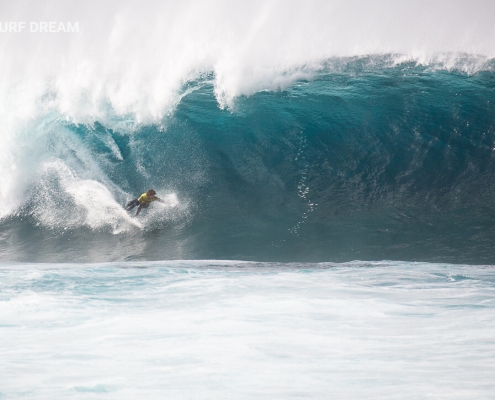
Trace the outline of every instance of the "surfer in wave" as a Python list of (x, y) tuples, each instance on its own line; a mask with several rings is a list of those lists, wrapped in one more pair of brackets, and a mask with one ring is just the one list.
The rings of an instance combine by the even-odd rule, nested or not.
[(126, 207), (126, 211), (131, 211), (134, 207), (138, 206), (138, 208), (134, 217), (138, 216), (142, 208), (148, 208), (152, 201), (158, 201), (163, 203), (163, 200), (156, 196), (156, 192), (152, 189), (149, 189), (147, 192), (143, 193), (140, 197), (133, 200), (128, 203)]

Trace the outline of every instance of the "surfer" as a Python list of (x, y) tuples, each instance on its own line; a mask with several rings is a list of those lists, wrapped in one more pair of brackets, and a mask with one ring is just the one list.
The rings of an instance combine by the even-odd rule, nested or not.
[(138, 216), (142, 208), (148, 208), (151, 202), (156, 201), (162, 202), (163, 204), (163, 200), (162, 200), (156, 196), (156, 192), (152, 189), (149, 189), (147, 192), (143, 193), (140, 197), (133, 200), (128, 203), (126, 207), (126, 211), (131, 211), (134, 207), (139, 206), (136, 213), (134, 217)]

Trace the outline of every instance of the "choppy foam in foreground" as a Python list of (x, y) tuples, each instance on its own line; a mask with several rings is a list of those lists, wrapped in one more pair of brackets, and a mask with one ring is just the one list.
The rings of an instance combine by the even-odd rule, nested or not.
[(0, 396), (7, 398), (85, 399), (90, 398), (204, 399), (351, 398), (383, 399), (394, 398), (489, 399), (494, 394), (495, 346), (493, 335), (495, 327), (494, 276), (492, 267), (405, 263), (293, 264), (184, 261), (175, 262), (78, 265), (4, 264), (0, 265), (0, 375), (2, 379)]

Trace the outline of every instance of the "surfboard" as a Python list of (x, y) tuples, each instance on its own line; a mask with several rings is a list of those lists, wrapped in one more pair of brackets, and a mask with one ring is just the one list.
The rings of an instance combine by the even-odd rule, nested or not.
[(131, 217), (125, 210), (121, 210), (123, 211), (122, 214), (125, 221), (136, 227), (140, 229), (144, 229), (144, 228), (143, 224), (139, 222), (136, 218)]

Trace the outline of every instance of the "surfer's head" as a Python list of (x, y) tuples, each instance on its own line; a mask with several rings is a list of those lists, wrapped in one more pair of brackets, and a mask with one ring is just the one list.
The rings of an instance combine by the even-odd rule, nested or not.
[(156, 194), (155, 190), (151, 189), (150, 189), (146, 192), (147, 196), (151, 197), (154, 197)]

